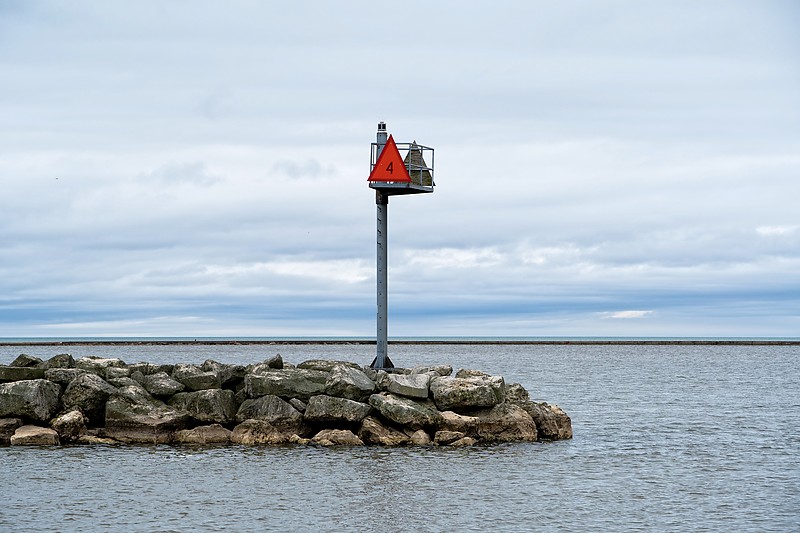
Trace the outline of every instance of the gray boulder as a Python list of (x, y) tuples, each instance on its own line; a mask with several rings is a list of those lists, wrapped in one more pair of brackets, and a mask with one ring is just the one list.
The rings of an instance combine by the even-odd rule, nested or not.
[(232, 432), (219, 424), (210, 424), (212, 425), (201, 426), (188, 430), (180, 430), (175, 433), (174, 442), (180, 444), (225, 444), (230, 443)]
[(0, 418), (0, 445), (6, 445), (10, 444), (10, 439), (16, 430), (23, 425), (23, 421), (18, 418)]
[(449, 410), (460, 411), (478, 408), (490, 407), (502, 403), (505, 398), (505, 384), (502, 377), (485, 375), (459, 378), (455, 377), (440, 377), (432, 379), (430, 385), (430, 391), (437, 408), (442, 411)]
[(511, 403), (503, 403), (490, 408), (472, 413), (478, 420), (476, 432), (476, 436), (485, 442), (504, 442), (527, 441), (536, 441), (538, 437), (537, 428), (531, 416), (519, 406)]
[(236, 415), (237, 422), (241, 423), (249, 419), (266, 421), (279, 430), (291, 430), (295, 432), (299, 432), (303, 421), (303, 417), (301, 413), (291, 405), (279, 397), (274, 395), (268, 395), (257, 398), (245, 400), (241, 405)]
[(350, 430), (326, 429), (317, 433), (312, 439), (311, 443), (323, 446), (335, 446), (339, 445), (346, 446), (363, 446), (364, 442)]
[(337, 366), (343, 365), (352, 368), (360, 370), (361, 366), (353, 362), (345, 361), (315, 359), (304, 361), (297, 365), (297, 369), (316, 370), (326, 372), (330, 372)]
[(26, 380), (41, 379), (45, 378), (45, 370), (36, 367), (10, 366), (0, 365), (0, 382), (6, 382)]
[[(401, 431), (384, 425), (376, 418), (368, 416), (362, 422), (357, 436), (366, 444), (375, 444), (385, 446), (397, 446), (407, 444), (413, 440), (410, 437)], [(426, 434), (423, 430), (419, 430)]]
[(31, 367), (36, 367), (44, 362), (41, 358), (25, 354), (21, 354), (11, 362), (9, 366), (22, 368)]
[(452, 366), (448, 365), (435, 365), (433, 366), (418, 366), (411, 369), (411, 374), (427, 374), (433, 377), (446, 377), (451, 375), (453, 371)]
[(63, 354), (59, 354), (54, 356), (40, 364), (39, 367), (44, 369), (65, 368), (75, 368), (76, 364), (75, 359), (69, 354), (65, 353)]
[(188, 391), (195, 391), (213, 389), (217, 389), (221, 387), (221, 383), (217, 372), (213, 371), (205, 371), (196, 365), (182, 364), (175, 364), (172, 374), (172, 378), (185, 386)]
[(237, 384), (242, 382), (247, 372), (246, 367), (241, 365), (233, 365), (225, 364), (212, 360), (207, 360), (199, 367), (206, 372), (216, 372), (221, 388), (233, 388)]
[(443, 411), (441, 414), (441, 421), (439, 428), (442, 430), (461, 432), (468, 435), (472, 435), (477, 434), (478, 418), (474, 416), (464, 415), (459, 414), (452, 411)]
[(65, 409), (80, 409), (89, 419), (93, 425), (102, 425), (103, 417), (105, 413), (105, 403), (111, 394), (118, 390), (113, 386), (94, 373), (87, 372), (80, 375), (68, 384), (61, 399)]
[(175, 432), (185, 428), (190, 416), (184, 411), (177, 410), (151, 397), (143, 388), (139, 390), (134, 387), (126, 387), (111, 395), (106, 403), (105, 416), (105, 430), (106, 436), (122, 442), (149, 443), (168, 443), (173, 440)]
[(456, 431), (440, 430), (435, 433), (433, 441), (439, 445), (449, 445), (465, 437), (465, 433)]
[(507, 402), (520, 404), (518, 403), (529, 401), (530, 397), (528, 392), (521, 384), (517, 383), (513, 383), (506, 386), (506, 391), (505, 398)]
[(88, 373), (84, 370), (75, 368), (52, 368), (45, 370), (45, 379), (61, 385), (65, 387), (71, 382), (79, 376)]
[(303, 416), (305, 420), (310, 422), (333, 423), (357, 423), (364, 419), (369, 413), (371, 409), (370, 405), (352, 400), (325, 395), (319, 395), (310, 398)]
[(13, 446), (24, 445), (43, 446), (60, 445), (58, 433), (52, 429), (48, 428), (31, 425), (24, 425), (17, 429), (10, 439), (10, 444)]
[(144, 375), (141, 382), (144, 387), (151, 395), (162, 398), (166, 397), (170, 397), (180, 392), (184, 391), (186, 387), (181, 383), (173, 379), (165, 372), (158, 372), (152, 374)]
[(59, 416), (52, 420), (50, 425), (52, 429), (56, 431), (63, 442), (73, 442), (79, 438), (87, 429), (86, 425), (87, 419), (80, 410), (74, 409)]
[(410, 440), (411, 444), (419, 446), (432, 446), (433, 442), (429, 434), (423, 430), (420, 429), (410, 434)]
[(296, 433), (289, 431), (284, 431), (273, 426), (267, 421), (250, 419), (243, 422), (236, 426), (231, 435), (231, 442), (235, 444), (250, 445), (276, 445), (287, 444), (297, 442), (300, 438)]
[(97, 356), (86, 356), (78, 359), (75, 363), (76, 368), (82, 369), (100, 376), (101, 377), (106, 378), (106, 369), (110, 367), (121, 368), (126, 366), (124, 362), (117, 358), (105, 358)]
[(380, 412), (383, 417), (397, 424), (415, 430), (438, 426), (441, 422), (441, 415), (430, 401), (417, 401), (388, 393), (372, 394), (369, 400), (370, 405)]
[(375, 383), (359, 368), (354, 368), (353, 366), (340, 364), (334, 366), (330, 372), (325, 384), (325, 394), (357, 401), (366, 401), (371, 394), (375, 392)]
[(544, 402), (520, 402), (518, 405), (528, 413), (536, 424), (539, 438), (543, 440), (558, 440), (571, 439), (573, 436), (571, 420), (569, 416), (557, 405), (551, 405)]
[(386, 390), (389, 392), (406, 397), (418, 399), (426, 399), (429, 395), (429, 384), (431, 380), (431, 375), (424, 373), (402, 375), (388, 374)]
[(208, 389), (199, 391), (177, 393), (169, 400), (169, 405), (178, 410), (186, 411), (192, 419), (202, 423), (213, 423), (226, 424), (232, 422), (236, 414), (236, 408), (233, 391), (226, 389)]
[(62, 388), (57, 384), (43, 379), (36, 379), (0, 384), (0, 418), (10, 417), (28, 419), (47, 423), (59, 409), (59, 396)]
[(289, 400), (289, 404), (301, 413), (304, 413), (306, 409), (307, 405), (306, 403), (296, 398), (292, 398), (290, 399)]
[(246, 394), (250, 399), (266, 395), (274, 395), (286, 398), (298, 398), (306, 402), (312, 396), (324, 393), (328, 373), (323, 371), (303, 369), (285, 369), (268, 371), (261, 374), (248, 374), (245, 378), (244, 383)]

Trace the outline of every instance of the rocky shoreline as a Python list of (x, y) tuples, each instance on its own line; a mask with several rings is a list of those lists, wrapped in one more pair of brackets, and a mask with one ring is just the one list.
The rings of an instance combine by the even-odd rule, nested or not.
[(508, 442), (552, 441), (572, 438), (571, 418), (558, 406), (532, 400), (522, 384), (507, 384), (503, 377), (463, 368), (455, 373), (448, 365), (395, 369), (390, 374), (346, 361), (310, 360), (294, 365), (285, 363), (280, 355), (254, 365), (227, 365), (209, 359), (201, 365), (136, 363), (130, 365), (119, 359), (89, 356), (75, 360), (70, 354), (60, 354), (46, 360), (21, 354), (9, 365), (0, 365), (0, 445), (131, 444), (302, 445), (463, 446)]

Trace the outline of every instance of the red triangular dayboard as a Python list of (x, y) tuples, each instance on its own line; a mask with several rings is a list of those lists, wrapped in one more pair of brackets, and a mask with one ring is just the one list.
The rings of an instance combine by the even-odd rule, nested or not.
[(412, 181), (405, 166), (403, 159), (392, 136), (390, 135), (371, 172), (368, 181), (373, 182), (410, 182)]

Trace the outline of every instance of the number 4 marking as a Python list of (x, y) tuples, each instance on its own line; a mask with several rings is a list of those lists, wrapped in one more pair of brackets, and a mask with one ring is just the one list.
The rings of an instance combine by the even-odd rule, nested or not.
[(391, 174), (393, 174), (393, 162), (390, 162), (388, 166), (386, 167), (386, 171), (387, 171)]

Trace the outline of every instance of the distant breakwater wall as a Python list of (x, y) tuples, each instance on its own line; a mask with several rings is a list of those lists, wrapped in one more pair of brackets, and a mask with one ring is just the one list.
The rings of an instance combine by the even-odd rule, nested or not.
[(285, 363), (280, 355), (252, 365), (227, 365), (209, 359), (201, 365), (136, 363), (130, 365), (119, 359), (92, 357), (73, 358), (70, 354), (58, 354), (46, 360), (21, 354), (9, 365), (0, 365), (0, 445), (118, 444), (122, 443), (179, 444), (305, 445), (460, 446), (506, 442), (548, 441), (572, 438), (571, 418), (558, 406), (530, 399), (528, 391), (520, 384), (507, 384), (503, 377), (465, 368), (455, 372), (447, 365), (378, 371), (348, 361), (310, 360), (294, 365)]
[[(568, 345), (591, 346), (595, 345), (672, 346), (800, 346), (800, 340), (790, 339), (483, 339), (398, 339), (389, 341), (388, 345), (452, 345), (457, 346), (516, 345), (554, 345), (559, 346)], [(121, 340), (35, 340), (27, 339), (22, 341), (12, 340), (0, 340), (0, 347), (27, 346), (144, 346), (197, 345), (268, 345), (272, 346), (287, 345), (376, 345), (375, 340), (357, 339), (194, 339), (179, 339), (161, 340), (151, 339), (133, 340), (129, 339)]]

